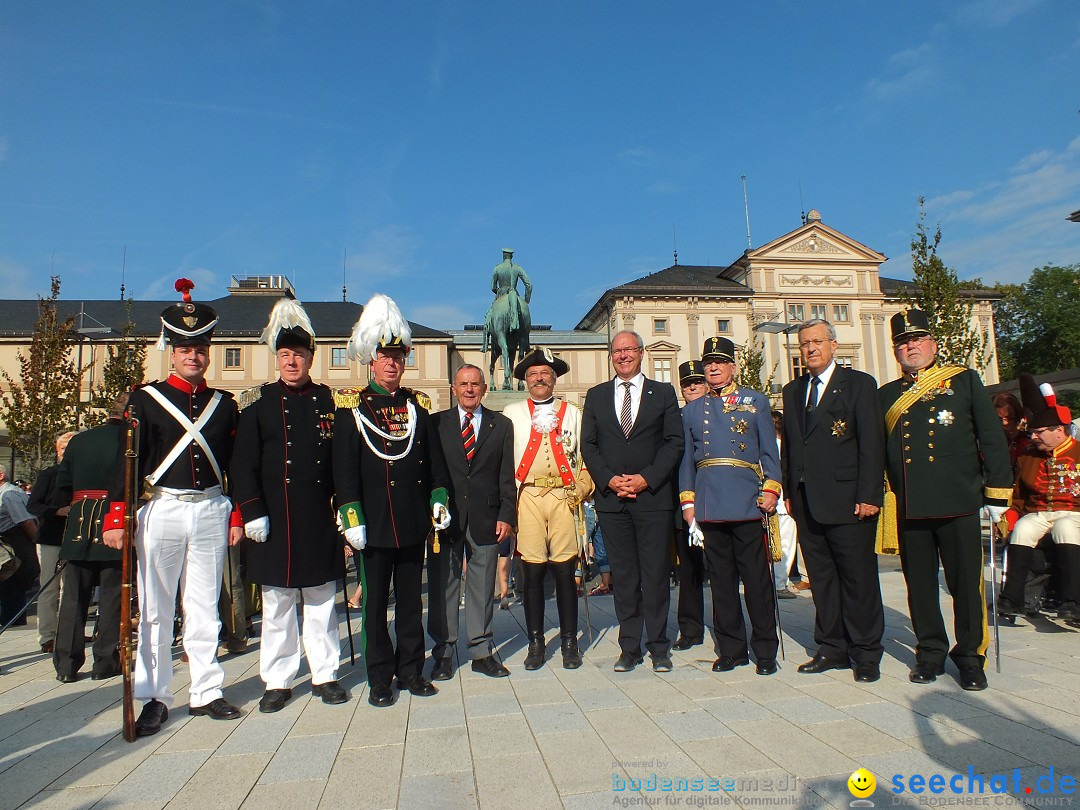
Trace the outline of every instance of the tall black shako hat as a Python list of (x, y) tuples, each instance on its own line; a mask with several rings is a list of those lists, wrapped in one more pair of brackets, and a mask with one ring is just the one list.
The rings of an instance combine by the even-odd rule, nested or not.
[(730, 339), (722, 337), (711, 337), (706, 340), (702, 349), (702, 353), (701, 358), (702, 364), (712, 361), (729, 362), (735, 363), (735, 345)]
[(932, 335), (926, 313), (917, 309), (910, 309), (894, 314), (890, 320), (891, 339), (894, 344), (912, 337)]
[(260, 342), (265, 343), (275, 352), (281, 348), (298, 349), (306, 349), (314, 354), (316, 346), (314, 331), (309, 318), (301, 303), (295, 299), (291, 292), (287, 291), (285, 296), (278, 300), (272, 309), (268, 323), (260, 337)]
[(215, 310), (206, 304), (192, 302), (190, 291), (196, 286), (192, 280), (181, 278), (175, 282), (174, 289), (182, 295), (182, 302), (171, 305), (164, 310), (161, 315), (162, 328), (156, 348), (163, 352), (169, 343), (174, 347), (210, 344), (214, 328), (218, 322), (218, 316)]
[(1019, 375), (1020, 392), (1028, 430), (1066, 425), (1072, 422), (1071, 412), (1067, 407), (1057, 404), (1056, 395), (1051, 385), (1047, 383), (1039, 385), (1030, 373), (1024, 372)]
[(697, 382), (704, 382), (705, 380), (703, 363), (698, 360), (690, 360), (680, 364), (678, 369), (679, 375), (680, 386), (685, 386)]
[(533, 366), (544, 365), (550, 367), (557, 378), (565, 374), (569, 371), (568, 363), (553, 355), (549, 348), (535, 348), (520, 361), (513, 369), (513, 375), (516, 379), (524, 381), (527, 370)]

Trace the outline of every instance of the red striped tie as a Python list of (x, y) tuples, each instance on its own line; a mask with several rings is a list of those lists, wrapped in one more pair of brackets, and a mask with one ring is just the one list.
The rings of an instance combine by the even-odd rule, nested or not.
[(472, 423), (472, 413), (465, 412), (462, 430), (462, 439), (466, 457), (468, 461), (471, 461), (475, 453), (476, 448), (475, 441), (475, 435)]

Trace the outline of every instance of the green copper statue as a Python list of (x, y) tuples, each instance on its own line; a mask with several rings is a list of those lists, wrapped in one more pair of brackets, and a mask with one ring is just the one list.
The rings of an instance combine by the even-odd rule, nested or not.
[[(494, 267), (491, 288), (496, 297), (485, 318), (484, 329), (483, 350), (486, 354), (490, 350), (489, 377), (494, 388), (496, 384), (494, 372), (497, 361), (501, 355), (503, 361), (504, 380), (501, 390), (512, 390), (512, 372), (515, 365), (530, 349), (529, 339), (531, 324), (529, 305), (533, 285), (521, 266), (513, 262), (513, 249), (503, 249), (503, 261)], [(517, 291), (519, 279), (524, 285), (524, 299)], [(524, 385), (519, 382), (518, 389), (523, 391)]]

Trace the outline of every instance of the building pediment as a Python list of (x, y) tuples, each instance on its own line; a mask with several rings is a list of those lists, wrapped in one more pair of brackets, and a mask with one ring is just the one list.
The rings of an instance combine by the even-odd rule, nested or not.
[(811, 220), (799, 228), (747, 254), (747, 258), (751, 264), (768, 263), (779, 266), (786, 264), (797, 264), (804, 267), (807, 263), (821, 264), (834, 263), (872, 265), (876, 267), (886, 260), (884, 255), (833, 229), (821, 222)]
[(678, 345), (669, 341), (664, 340), (660, 340), (645, 346), (646, 350), (650, 352), (677, 352), (681, 347)]

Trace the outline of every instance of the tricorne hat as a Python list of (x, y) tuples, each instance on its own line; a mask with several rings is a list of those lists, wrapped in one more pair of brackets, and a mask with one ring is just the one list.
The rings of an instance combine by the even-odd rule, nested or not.
[(932, 334), (926, 313), (918, 309), (910, 309), (896, 313), (890, 320), (891, 339), (894, 344), (910, 337), (915, 337)]
[(394, 348), (401, 349), (407, 354), (411, 347), (411, 329), (395, 302), (387, 296), (376, 293), (364, 307), (360, 317), (354, 326), (348, 345), (348, 356), (363, 364), (367, 364), (373, 361), (377, 350), (381, 348)]
[(704, 382), (705, 380), (703, 363), (699, 360), (690, 360), (680, 364), (678, 369), (680, 385), (685, 386), (695, 382)]
[(524, 380), (526, 372), (530, 367), (541, 365), (549, 366), (557, 378), (565, 374), (570, 370), (568, 364), (560, 358), (555, 356), (548, 348), (535, 348), (520, 360), (513, 370), (513, 375), (516, 379)]
[(260, 342), (265, 343), (275, 352), (281, 348), (304, 349), (314, 353), (316, 347), (314, 331), (309, 318), (301, 303), (288, 293), (276, 302), (271, 312), (267, 326), (260, 337)]
[(722, 337), (711, 337), (706, 340), (702, 350), (701, 361), (703, 363), (711, 361), (730, 362), (735, 363), (735, 345), (730, 339)]
[(210, 345), (213, 331), (219, 320), (216, 311), (208, 305), (193, 302), (190, 293), (196, 284), (187, 278), (179, 278), (174, 285), (175, 291), (182, 293), (182, 302), (168, 306), (161, 314), (162, 329), (156, 346), (158, 350), (164, 351), (168, 343), (174, 346)]
[(1067, 407), (1057, 404), (1056, 395), (1051, 385), (1047, 383), (1039, 385), (1030, 373), (1024, 372), (1019, 375), (1020, 392), (1028, 430), (1068, 425), (1072, 422), (1071, 412)]

